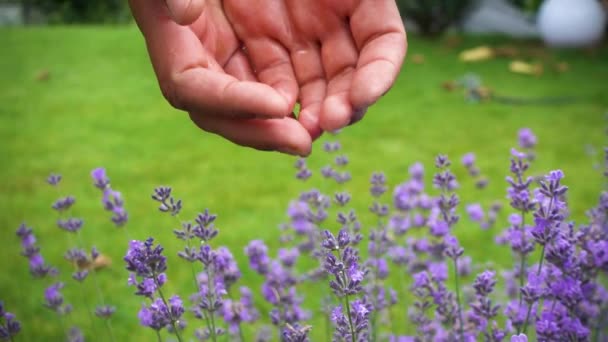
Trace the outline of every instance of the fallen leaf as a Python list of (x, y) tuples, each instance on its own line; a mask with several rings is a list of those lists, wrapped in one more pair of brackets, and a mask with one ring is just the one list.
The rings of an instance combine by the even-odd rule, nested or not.
[(445, 43), (444, 43), (446, 47), (451, 48), (455, 48), (461, 45), (461, 44), (463, 40), (461, 36), (454, 36), (454, 35), (446, 38)]
[(456, 82), (452, 81), (446, 81), (441, 84), (442, 88), (447, 91), (454, 91), (457, 87)]
[(45, 69), (40, 71), (39, 71), (36, 76), (36, 80), (41, 81), (47, 81), (50, 77), (50, 71)]
[(566, 62), (559, 62), (554, 65), (555, 70), (559, 73), (563, 73), (569, 71), (570, 69), (570, 67), (568, 63)]
[(91, 261), (90, 260), (78, 262), (77, 265), (80, 271), (81, 270), (95, 270), (101, 269), (107, 267), (111, 265), (111, 259), (107, 256), (100, 254), (95, 260)]
[(535, 64), (529, 63), (519, 60), (513, 60), (509, 66), (509, 70), (514, 73), (526, 75), (531, 75), (538, 76), (543, 73), (543, 68), (542, 64)]
[(464, 62), (477, 62), (487, 60), (495, 57), (495, 53), (493, 49), (487, 46), (482, 46), (467, 50), (461, 52), (459, 56), (460, 60)]
[(421, 54), (413, 54), (411, 58), (411, 61), (416, 64), (421, 64), (425, 63), (425, 56)]

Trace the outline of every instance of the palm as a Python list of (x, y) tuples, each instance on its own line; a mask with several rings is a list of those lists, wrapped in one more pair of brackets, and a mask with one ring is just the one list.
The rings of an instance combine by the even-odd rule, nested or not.
[[(290, 153), (309, 154), (311, 141), (324, 130), (333, 130), (344, 126), (355, 119), (352, 114), (363, 111), (380, 97), (391, 85), (399, 69), (405, 50), (404, 30), (393, 0), (324, 0), (312, 1), (290, 0), (257, 0), (253, 1), (231, 0), (210, 0), (200, 1), (164, 0), (170, 3), (186, 4), (199, 3), (198, 11), (184, 11), (184, 13), (196, 13), (197, 19), (189, 26), (179, 26), (168, 17), (166, 8), (161, 0), (130, 0), (139, 26), (146, 37), (149, 52), (163, 93), (175, 107), (188, 111), (193, 121), (202, 129), (219, 134), (236, 143), (261, 149), (278, 149)], [(286, 116), (294, 107), (297, 100), (301, 105), (299, 121)], [(370, 22), (367, 13), (377, 11), (374, 21)]]
[(302, 109), (299, 117), (300, 121), (313, 136), (322, 130), (332, 130), (340, 128), (357, 119), (357, 113), (362, 113), (390, 87), (400, 67), (405, 51), (405, 43), (403, 25), (394, 1), (382, 0), (319, 0), (313, 1), (291, 0), (257, 0), (253, 1), (227, 0), (224, 4), (224, 9), (238, 36), (247, 48), (252, 62), (261, 81), (283, 91), (296, 93)]

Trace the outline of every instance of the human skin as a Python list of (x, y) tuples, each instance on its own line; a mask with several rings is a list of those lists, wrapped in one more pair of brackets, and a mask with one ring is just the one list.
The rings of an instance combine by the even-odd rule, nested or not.
[[(193, 122), (202, 130), (217, 134), (237, 144), (263, 150), (273, 150), (303, 156), (310, 154), (313, 141), (325, 131), (334, 131), (360, 120), (367, 109), (389, 90), (401, 68), (407, 45), (404, 27), (394, 0), (165, 0), (130, 0), (131, 8), (137, 23), (145, 38), (149, 54), (162, 92), (172, 106), (188, 112)], [(300, 111), (296, 119), (293, 112), (296, 102), (300, 104)]]

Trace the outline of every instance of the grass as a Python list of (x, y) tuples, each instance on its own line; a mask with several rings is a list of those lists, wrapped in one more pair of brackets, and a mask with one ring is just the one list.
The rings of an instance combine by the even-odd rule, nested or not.
[[(138, 326), (136, 314), (141, 302), (126, 285), (126, 274), (122, 260), (128, 239), (154, 236), (165, 245), (170, 264), (167, 293), (192, 293), (190, 270), (174, 257), (181, 244), (170, 235), (177, 222), (157, 212), (149, 197), (155, 185), (173, 185), (176, 196), (184, 200), (183, 218), (187, 220), (206, 207), (219, 215), (218, 226), (221, 231), (216, 243), (231, 247), (243, 271), (243, 280), (257, 292), (262, 280), (247, 269), (242, 250), (250, 239), (261, 239), (274, 249), (279, 246), (277, 225), (286, 219), (287, 202), (311, 186), (294, 180), (293, 157), (244, 149), (197, 130), (184, 114), (171, 109), (163, 100), (145, 52), (142, 38), (134, 27), (60, 27), (56, 28), (0, 29), (0, 45), (4, 50), (0, 59), (0, 155), (0, 241), (6, 243), (0, 251), (0, 299), (23, 321), (24, 331), (19, 340), (57, 340), (61, 334), (58, 319), (41, 305), (43, 288), (49, 283), (31, 279), (14, 231), (24, 221), (34, 227), (45, 257), (67, 275), (71, 267), (60, 257), (73, 242), (55, 227), (56, 216), (49, 207), (59, 194), (74, 194), (78, 200), (73, 213), (86, 219), (82, 235), (86, 246), (95, 245), (114, 261), (110, 267), (97, 275), (107, 301), (119, 307), (113, 324), (118, 340), (153, 340), (154, 333)], [(533, 77), (509, 73), (507, 59), (497, 59), (477, 64), (464, 64), (457, 60), (459, 50), (483, 43), (505, 43), (493, 38), (467, 38), (456, 48), (411, 37), (409, 54), (424, 54), (424, 64), (407, 63), (394, 88), (378, 104), (372, 107), (363, 122), (344, 131), (339, 137), (351, 161), (349, 168), (354, 180), (345, 188), (354, 194), (354, 207), (360, 212), (367, 230), (373, 222), (364, 213), (369, 203), (367, 180), (373, 171), (384, 170), (392, 186), (407, 178), (407, 166), (416, 161), (424, 162), (430, 175), (434, 155), (447, 152), (462, 183), (460, 192), (463, 203), (479, 201), (485, 204), (505, 196), (509, 149), (515, 145), (517, 129), (529, 126), (539, 137), (538, 157), (533, 170), (534, 175), (558, 168), (565, 170), (573, 219), (583, 221), (585, 210), (594, 204), (604, 180), (592, 164), (601, 161), (601, 155), (589, 156), (585, 146), (606, 146), (604, 113), (607, 108), (608, 50), (604, 48), (591, 53), (545, 52), (545, 58), (569, 62), (570, 71)], [(528, 98), (562, 96), (578, 99), (569, 105), (510, 106), (492, 102), (480, 104), (467, 103), (460, 92), (446, 93), (440, 86), (444, 81), (456, 79), (468, 72), (478, 73), (486, 84), (502, 95)], [(500, 267), (513, 263), (507, 249), (493, 247), (493, 237), (505, 224), (505, 210), (495, 230), (483, 231), (463, 219), (456, 231), (468, 253), (479, 264)], [(90, 184), (89, 171), (98, 166), (106, 166), (114, 187), (124, 193), (131, 220), (125, 233), (114, 228), (100, 206), (100, 193)], [(77, 305), (69, 319), (80, 326), (90, 325), (80, 296), (87, 296), (90, 302), (97, 302), (91, 282), (82, 288), (65, 278), (67, 300)], [(468, 151), (476, 152), (481, 171), (492, 180), (487, 191), (478, 192), (457, 161)], [(329, 160), (317, 143), (308, 164), (316, 171)], [(315, 307), (324, 286), (302, 288), (308, 307)], [(50, 172), (59, 172), (65, 177), (58, 192), (44, 183)], [(313, 340), (323, 340), (324, 330), (321, 316), (313, 317)], [(97, 321), (87, 337), (102, 336), (102, 324)], [(407, 303), (401, 303), (394, 313), (402, 318), (407, 311)], [(49, 80), (39, 82), (36, 75), (48, 70)], [(336, 188), (317, 181), (315, 185), (327, 191)], [(260, 311), (265, 315), (269, 307), (259, 298)], [(530, 47), (538, 44), (525, 42), (519, 47)], [(404, 325), (398, 325), (398, 332), (405, 332)], [(246, 330), (250, 335), (260, 326)]]

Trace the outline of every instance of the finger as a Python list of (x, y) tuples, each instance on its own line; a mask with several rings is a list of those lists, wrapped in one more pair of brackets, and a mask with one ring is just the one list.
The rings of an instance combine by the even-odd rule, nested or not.
[(247, 55), (239, 48), (228, 60), (224, 66), (224, 70), (229, 74), (242, 81), (252, 81), (252, 82), (257, 80), (249, 62)]
[(346, 126), (351, 122), (354, 109), (350, 101), (349, 96), (354, 72), (354, 68), (347, 68), (328, 82), (327, 95), (322, 105), (320, 121), (321, 128), (325, 131), (335, 131)]
[(292, 108), (281, 95), (268, 85), (262, 83), (249, 81), (241, 81), (230, 75), (202, 68), (196, 68), (185, 71), (174, 76), (173, 83), (173, 88), (167, 96), (172, 104), (177, 108), (190, 112), (197, 112), (216, 116), (239, 117), (281, 118), (291, 113)]
[(148, 50), (163, 93), (167, 99), (174, 107), (187, 111), (220, 116), (261, 117), (283, 117), (291, 113), (292, 107), (270, 86), (257, 82), (241, 81), (225, 72), (212, 55), (205, 49), (197, 36), (190, 28), (177, 25), (163, 11), (164, 2), (160, 0), (131, 0), (135, 18), (146, 39)]
[(323, 104), (320, 120), (321, 126), (324, 130), (334, 131), (347, 125), (352, 121), (353, 109), (349, 96), (352, 81), (358, 57), (358, 52), (352, 37), (346, 25), (339, 27), (330, 34), (326, 36), (322, 43), (322, 55), (323, 65), (326, 75), (329, 80), (327, 96)]
[(205, 4), (205, 0), (165, 0), (167, 8), (172, 19), (177, 23), (181, 25), (187, 25), (191, 24), (199, 18), (202, 13)]
[(362, 0), (355, 10), (350, 20), (350, 24), (354, 39), (360, 52), (356, 70), (353, 80), (352, 88), (350, 92), (350, 99), (353, 106), (357, 108), (367, 107), (377, 101), (393, 84), (401, 68), (406, 51), (407, 45), (406, 36), (402, 20), (395, 2), (391, 0)]
[(272, 87), (284, 97), (290, 108), (293, 108), (298, 97), (298, 87), (289, 54), (285, 48), (277, 41), (266, 37), (245, 39), (244, 43), (247, 49), (248, 55), (257, 77), (260, 81)]
[(321, 53), (318, 45), (311, 43), (294, 49), (291, 56), (295, 74), (300, 89), (299, 100), (301, 106), (298, 120), (307, 130), (314, 140), (321, 135), (322, 131), (320, 124), (320, 116), (322, 104), (326, 94), (327, 83), (322, 65)]
[(260, 150), (273, 150), (294, 155), (305, 156), (310, 154), (312, 146), (312, 141), (309, 135), (306, 131), (295, 119), (289, 118), (266, 120), (262, 120), (252, 119), (248, 120), (240, 119), (231, 119), (216, 117), (209, 117), (204, 115), (190, 114), (192, 121), (200, 128), (208, 132), (217, 134), (239, 145), (251, 147)]

